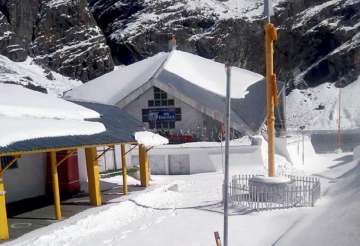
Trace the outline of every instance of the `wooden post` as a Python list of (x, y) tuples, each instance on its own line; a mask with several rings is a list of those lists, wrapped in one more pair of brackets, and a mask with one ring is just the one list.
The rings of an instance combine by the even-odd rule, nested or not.
[(277, 33), (274, 25), (269, 22), (265, 25), (265, 40), (266, 62), (266, 83), (267, 105), (267, 117), (268, 139), (268, 177), (275, 177), (275, 116), (275, 105), (277, 100), (276, 81), (276, 76), (274, 73), (273, 55), (274, 55), (273, 43), (277, 38)]
[(59, 184), (58, 177), (57, 164), (56, 153), (57, 152), (53, 151), (51, 152), (50, 153), (51, 171), (52, 183), (53, 195), (55, 211), (55, 216), (57, 220), (61, 220), (62, 217), (60, 203), (60, 197)]
[(102, 203), (100, 186), (99, 169), (98, 161), (96, 160), (97, 152), (95, 147), (90, 147), (92, 148), (85, 148), (86, 162), (87, 171), (88, 177), (88, 186), (89, 190), (90, 202), (93, 206), (100, 206)]
[(121, 144), (121, 153), (122, 169), (123, 186), (123, 194), (128, 194), (128, 189), (127, 176), (127, 172), (126, 157), (125, 144)]
[(139, 147), (139, 156), (140, 174), (141, 186), (146, 187), (149, 185), (149, 168), (148, 155), (145, 146), (140, 144)]
[[(7, 240), (9, 239), (9, 235), (7, 219), (6, 202), (6, 194), (5, 187), (2, 174), (1, 176), (0, 174), (0, 240)], [(2, 169), (1, 163), (0, 161), (0, 173)]]

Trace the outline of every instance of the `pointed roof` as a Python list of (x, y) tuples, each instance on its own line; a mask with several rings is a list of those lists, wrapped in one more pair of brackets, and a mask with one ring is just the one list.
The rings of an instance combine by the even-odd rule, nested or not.
[[(139, 96), (150, 87), (155, 86), (180, 99), (198, 110), (219, 121), (223, 121), (224, 115), (224, 98), (226, 94), (226, 77), (224, 64), (189, 53), (176, 50), (174, 50), (169, 53), (161, 53), (131, 65), (122, 67), (73, 89), (65, 94), (65, 98), (73, 100), (97, 102), (100, 103), (124, 106)], [(232, 83), (231, 87), (232, 107), (232, 123), (234, 128), (251, 134), (258, 131), (265, 119), (265, 87), (264, 78), (262, 75), (240, 68), (232, 67)]]

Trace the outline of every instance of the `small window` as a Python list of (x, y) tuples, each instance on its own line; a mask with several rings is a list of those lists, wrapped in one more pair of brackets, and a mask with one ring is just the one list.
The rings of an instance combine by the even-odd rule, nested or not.
[(174, 129), (175, 127), (175, 122), (171, 121), (173, 122), (169, 122), (169, 129)]
[(142, 121), (144, 122), (148, 122), (149, 120), (149, 110), (147, 109), (142, 109)]
[(161, 101), (159, 100), (155, 100), (155, 106), (160, 106), (161, 105)]
[(169, 128), (169, 123), (167, 122), (162, 122), (162, 128), (166, 129)]
[(155, 125), (157, 129), (160, 129), (161, 127), (161, 122), (158, 121), (157, 120)]
[(167, 94), (163, 92), (162, 94), (161, 92), (161, 99), (167, 99)]
[(150, 129), (154, 129), (155, 127), (155, 126), (154, 122), (149, 122), (149, 127)]
[[(1, 165), (2, 169), (6, 167), (9, 163), (11, 163), (14, 158), (15, 157), (7, 156), (2, 156), (4, 157), (0, 157)], [(18, 165), (17, 160), (16, 162), (12, 164), (9, 168), (10, 169), (18, 168)]]
[(160, 89), (156, 87), (154, 87), (154, 93), (160, 92)]
[(150, 100), (149, 99), (148, 104), (149, 107), (153, 107), (154, 105), (154, 100)]
[(170, 106), (174, 106), (174, 99), (169, 99), (168, 102), (169, 107)]
[(160, 93), (155, 93), (154, 95), (154, 99), (160, 99), (161, 97)]
[(161, 102), (161, 106), (167, 106), (168, 105), (168, 101), (166, 100), (162, 100)]

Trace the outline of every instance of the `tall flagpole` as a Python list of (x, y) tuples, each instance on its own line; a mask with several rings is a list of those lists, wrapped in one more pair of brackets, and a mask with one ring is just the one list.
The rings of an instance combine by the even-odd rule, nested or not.
[(229, 173), (229, 150), (230, 128), (230, 116), (231, 98), (230, 94), (231, 86), (231, 67), (228, 63), (225, 65), (226, 71), (226, 108), (225, 129), (225, 162), (224, 183), (224, 193), (223, 191), (224, 197), (224, 236), (223, 234), (224, 240), (224, 246), (228, 246), (228, 195)]
[(272, 9), (272, 5), (270, 0), (265, 0), (264, 5), (264, 12), (267, 17), (267, 22), (264, 28), (265, 30), (265, 45), (266, 67), (266, 84), (267, 106), (267, 117), (268, 139), (268, 177), (274, 177), (276, 172), (275, 171), (275, 106), (277, 103), (277, 92), (276, 75), (274, 72), (274, 51), (273, 44), (277, 39), (277, 32), (274, 26), (271, 22)]

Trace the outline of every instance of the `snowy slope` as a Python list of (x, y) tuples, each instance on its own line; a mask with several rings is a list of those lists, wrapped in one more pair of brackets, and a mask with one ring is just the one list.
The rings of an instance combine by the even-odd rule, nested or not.
[[(114, 32), (110, 35), (110, 39), (116, 39), (120, 40), (124, 37), (128, 37), (132, 38), (136, 36), (147, 29), (150, 29), (156, 26), (159, 21), (164, 22), (165, 25), (170, 27), (181, 19), (171, 17), (177, 17), (182, 18), (182, 12), (197, 13), (199, 17), (210, 17), (219, 20), (238, 18), (246, 18), (250, 21), (262, 18), (263, 12), (263, 0), (230, 0), (226, 1), (212, 0), (184, 0), (180, 1), (172, 0), (162, 0), (156, 1), (150, 0), (146, 0), (144, 4), (146, 7), (134, 16), (132, 16), (132, 20), (124, 23), (122, 21), (114, 22), (113, 27), (122, 26), (122, 29)], [(276, 0), (272, 2), (276, 5), (285, 0)]]
[(338, 122), (339, 96), (339, 90), (341, 94), (340, 112), (341, 120), (340, 122), (341, 129), (353, 129), (360, 128), (360, 100), (358, 95), (360, 94), (360, 76), (358, 80), (342, 89), (336, 88), (334, 84), (326, 83), (314, 88), (302, 90), (294, 89), (287, 98), (287, 116), (288, 128), (291, 130), (295, 130), (302, 126), (305, 126), (305, 130), (337, 130)]
[(71, 79), (67, 77), (61, 75), (53, 71), (45, 71), (45, 69), (35, 63), (32, 59), (28, 57), (25, 62), (15, 62), (11, 60), (4, 56), (0, 55), (0, 83), (11, 83), (20, 84), (24, 86), (30, 86), (39, 87), (47, 90), (48, 93), (59, 95), (62, 95), (63, 92), (69, 90), (74, 87), (82, 84), (81, 81)]

